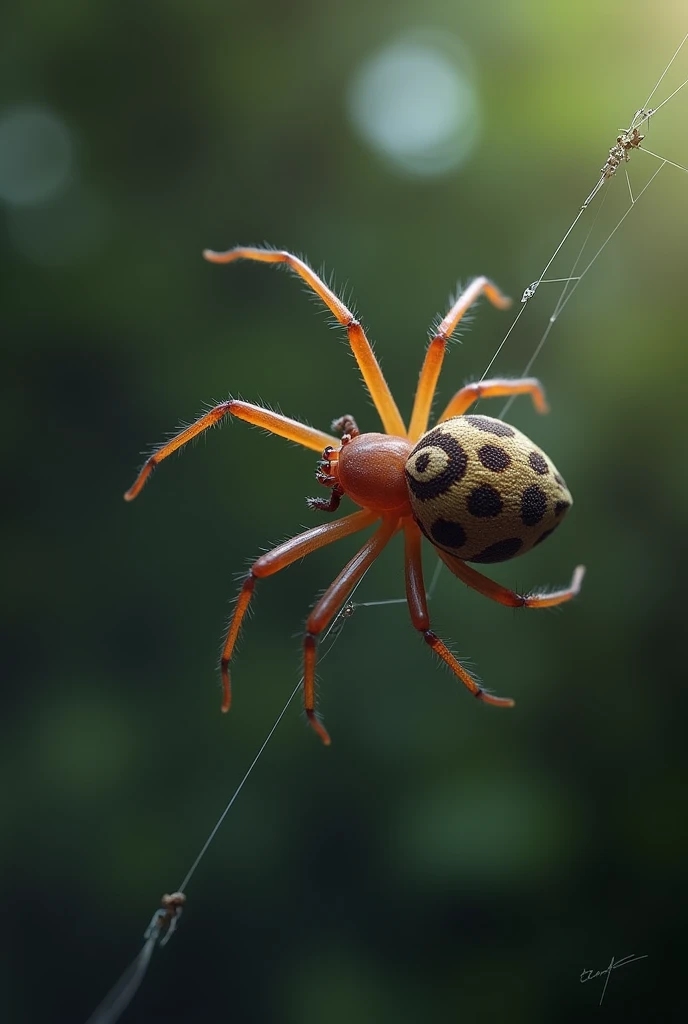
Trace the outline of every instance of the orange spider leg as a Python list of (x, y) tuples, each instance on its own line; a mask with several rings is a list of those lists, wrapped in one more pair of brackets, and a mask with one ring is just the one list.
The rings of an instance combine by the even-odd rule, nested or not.
[(365, 528), (378, 518), (377, 514), (368, 510), (363, 510), (336, 521), (322, 524), (284, 542), (263, 555), (252, 565), (240, 591), (228, 630), (221, 658), (221, 670), (223, 689), (222, 711), (227, 713), (231, 704), (231, 689), (229, 665), (242, 624), (255, 588), (256, 580), (275, 574), (299, 559), (333, 542)]
[(459, 297), (440, 324), (427, 349), (416, 392), (408, 437), (414, 444), (427, 429), (431, 406), (444, 357), (447, 344), (453, 332), (469, 307), (484, 293), (492, 304), (498, 308), (505, 309), (510, 308), (511, 302), (488, 278), (482, 276), (475, 279)]
[(330, 744), (330, 737), (315, 713), (315, 684), (316, 638), (329, 623), (399, 527), (399, 519), (393, 516), (384, 519), (377, 531), (370, 537), (359, 551), (342, 570), (314, 607), (307, 621), (304, 639), (304, 705), (309, 722), (326, 745)]
[(205, 249), (203, 257), (210, 262), (222, 264), (244, 259), (268, 263), (285, 263), (308, 284), (327, 306), (347, 332), (350, 345), (370, 394), (387, 433), (405, 437), (406, 430), (400, 413), (362, 326), (347, 307), (306, 263), (287, 251), (245, 247), (236, 247), (223, 253)]
[(576, 566), (569, 587), (548, 593), (528, 595), (520, 595), (485, 576), (460, 559), (454, 557), (437, 548), (437, 553), (451, 572), (468, 586), (496, 602), (509, 607), (547, 608), (557, 606), (570, 600), (579, 594), (585, 573), (585, 566)]
[(339, 440), (332, 436), (274, 412), (246, 402), (231, 399), (216, 406), (192, 424), (179, 432), (169, 441), (157, 449), (146, 461), (134, 483), (124, 496), (125, 500), (131, 501), (138, 495), (152, 472), (158, 464), (204, 431), (216, 425), (226, 416), (231, 415), (263, 428), (268, 431), (296, 442), (307, 448), (320, 452), (327, 446), (339, 447)]
[(431, 629), (423, 577), (421, 544), (422, 536), (418, 526), (410, 519), (406, 519), (404, 523), (405, 545), (405, 574), (407, 599), (414, 627), (422, 633), (425, 641), (476, 698), (488, 704), (504, 707), (513, 707), (515, 702), (511, 699), (497, 697), (486, 692), (472, 677)]
[(461, 415), (475, 402), (481, 398), (489, 398), (525, 394), (530, 394), (537, 413), (546, 414), (549, 410), (541, 383), (536, 378), (511, 379), (495, 379), (471, 383), (459, 390), (452, 398), (437, 422), (441, 422), (452, 417)]

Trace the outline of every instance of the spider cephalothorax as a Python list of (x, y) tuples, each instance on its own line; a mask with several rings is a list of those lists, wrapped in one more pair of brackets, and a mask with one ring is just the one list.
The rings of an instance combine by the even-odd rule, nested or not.
[(432, 430), (427, 431), (430, 409), (448, 340), (469, 306), (483, 293), (496, 307), (506, 308), (510, 303), (489, 279), (480, 276), (460, 295), (430, 340), (421, 372), (409, 427), (405, 425), (361, 325), (341, 301), (304, 262), (286, 251), (238, 247), (225, 253), (205, 252), (209, 262), (226, 263), (241, 259), (286, 264), (312, 287), (347, 331), (351, 347), (386, 433), (361, 433), (352, 416), (343, 416), (332, 424), (340, 439), (261, 407), (233, 399), (221, 403), (158, 449), (146, 462), (125, 499), (134, 499), (157, 464), (189, 441), (230, 414), (321, 453), (316, 477), (331, 492), (330, 499), (308, 498), (311, 509), (334, 513), (345, 494), (362, 509), (339, 520), (324, 522), (267, 552), (253, 564), (240, 592), (222, 653), (223, 710), (229, 710), (231, 698), (229, 664), (257, 579), (274, 574), (313, 551), (381, 521), (375, 531), (320, 598), (307, 620), (304, 642), (304, 701), (307, 718), (326, 744), (330, 738), (315, 712), (316, 639), (346, 602), (358, 582), (395, 533), (404, 532), (406, 594), (412, 621), (429, 645), (477, 699), (496, 706), (513, 706), (513, 700), (492, 696), (479, 685), (431, 629), (422, 572), (421, 539), (424, 533), (452, 573), (472, 588), (502, 604), (513, 607), (552, 607), (578, 594), (585, 569), (579, 565), (568, 588), (546, 594), (520, 595), (500, 585), (466, 564), (499, 562), (523, 553), (546, 538), (562, 520), (573, 499), (551, 460), (521, 432), (494, 417), (463, 415), (478, 398), (529, 394), (539, 412), (548, 411), (542, 389), (537, 379), (487, 380), (465, 386), (453, 396)]

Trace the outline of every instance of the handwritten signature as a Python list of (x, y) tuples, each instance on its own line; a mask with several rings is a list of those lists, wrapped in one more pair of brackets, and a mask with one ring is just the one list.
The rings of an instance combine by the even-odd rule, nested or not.
[(609, 966), (603, 970), (596, 971), (585, 969), (581, 972), (580, 979), (581, 984), (606, 975), (599, 1006), (601, 1005), (605, 995), (611, 972), (632, 962), (642, 959), (648, 958), (649, 955), (636, 956), (632, 954), (618, 960), (612, 957)]

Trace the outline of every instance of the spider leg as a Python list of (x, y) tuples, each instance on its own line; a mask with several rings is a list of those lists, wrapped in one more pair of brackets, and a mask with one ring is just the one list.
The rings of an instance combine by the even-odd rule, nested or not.
[(437, 553), (452, 573), (460, 579), (468, 586), (496, 602), (509, 607), (548, 608), (567, 602), (579, 594), (585, 573), (585, 566), (576, 566), (569, 587), (547, 593), (527, 595), (520, 595), (485, 576), (460, 559), (451, 556), (438, 548)]
[(475, 382), (467, 385), (458, 391), (452, 398), (437, 422), (441, 422), (452, 417), (462, 415), (477, 399), (508, 396), (522, 394), (530, 394), (537, 412), (543, 414), (549, 411), (541, 383), (535, 378), (523, 378), (521, 379), (497, 379)]
[(362, 326), (349, 309), (305, 262), (287, 251), (248, 247), (236, 247), (223, 253), (205, 250), (203, 255), (209, 262), (222, 264), (244, 259), (268, 263), (286, 263), (320, 298), (347, 332), (350, 345), (370, 394), (383, 423), (386, 433), (405, 437), (406, 430), (400, 413)]
[(377, 514), (367, 510), (362, 510), (337, 521), (325, 523), (297, 535), (262, 555), (251, 567), (240, 591), (228, 630), (221, 658), (221, 670), (223, 689), (222, 711), (227, 713), (231, 704), (231, 689), (229, 665), (239, 633), (258, 579), (267, 577), (276, 573), (309, 554), (333, 542), (365, 528), (378, 518)]
[(326, 745), (330, 744), (330, 736), (316, 715), (315, 708), (315, 685), (316, 639), (346, 601), (357, 584), (397, 530), (399, 526), (399, 520), (393, 516), (384, 519), (377, 531), (370, 537), (356, 555), (351, 559), (318, 601), (307, 620), (304, 641), (304, 703), (306, 714), (311, 725)]
[(146, 461), (134, 483), (124, 496), (125, 500), (131, 501), (138, 495), (152, 472), (158, 464), (200, 434), (217, 424), (227, 416), (231, 415), (260, 427), (270, 432), (296, 442), (307, 448), (321, 452), (328, 446), (339, 446), (339, 441), (335, 437), (279, 414), (247, 402), (231, 399), (217, 405), (189, 426), (182, 430), (167, 442), (159, 447)]
[(431, 629), (423, 577), (421, 548), (422, 536), (418, 526), (411, 519), (406, 519), (404, 523), (405, 545), (405, 574), (407, 599), (413, 626), (422, 633), (425, 641), (476, 698), (488, 704), (504, 707), (512, 707), (515, 702), (511, 699), (498, 697), (488, 693), (478, 684)]
[(486, 277), (480, 275), (462, 293), (441, 322), (437, 331), (431, 339), (427, 349), (416, 392), (408, 435), (409, 440), (415, 442), (426, 432), (433, 398), (443, 361), (447, 344), (453, 332), (469, 307), (484, 293), (492, 304), (501, 309), (508, 309), (512, 302)]

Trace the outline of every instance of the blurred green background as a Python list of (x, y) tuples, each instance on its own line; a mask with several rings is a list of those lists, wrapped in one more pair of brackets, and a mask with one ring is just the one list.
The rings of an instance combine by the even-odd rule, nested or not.
[[(352, 412), (364, 430), (379, 426), (345, 346), (288, 275), (259, 266), (211, 267), (199, 257), (203, 248), (266, 241), (303, 253), (349, 286), (406, 416), (430, 324), (459, 280), (485, 272), (515, 297), (538, 275), (589, 191), (616, 135), (641, 105), (685, 32), (685, 8), (676, 3), (371, 3), (110, 2), (23, 0), (1, 14), (0, 187), (4, 532), (6, 565), (1, 858), (3, 878), (3, 1021), (84, 1021), (140, 945), (140, 936), (162, 893), (176, 887), (300, 675), (300, 630), (309, 606), (358, 546), (351, 537), (260, 585), (234, 672), (235, 704), (229, 717), (219, 715), (218, 646), (241, 571), (263, 548), (316, 522), (303, 497), (315, 493), (315, 455), (235, 422), (164, 466), (132, 507), (121, 501), (147, 447), (227, 393), (270, 403), (325, 430), (333, 417)], [(553, 408), (543, 421), (520, 399), (509, 418), (549, 452), (577, 499), (565, 527), (528, 557), (494, 568), (495, 578), (521, 588), (565, 583), (578, 561), (589, 567), (583, 594), (560, 613), (515, 614), (482, 599), (445, 573), (430, 604), (433, 623), (494, 691), (517, 699), (513, 713), (481, 707), (436, 665), (400, 605), (358, 610), (321, 666), (320, 705), (334, 743), (325, 750), (306, 726), (295, 701), (194, 879), (178, 935), (156, 959), (126, 1020), (285, 1022), (581, 1021), (596, 1012), (603, 982), (580, 983), (580, 973), (633, 953), (649, 958), (613, 972), (600, 1013), (613, 1020), (680, 1017), (679, 976), (686, 904), (685, 590), (687, 477), (685, 302), (688, 180), (665, 167), (578, 289), (535, 365)], [(482, 374), (512, 319), (484, 304), (445, 364), (440, 397)], [(558, 292), (542, 286), (496, 361), (493, 373), (518, 375), (543, 332)], [(650, 149), (686, 164), (686, 89), (650, 123)], [(401, 543), (397, 539), (369, 574), (356, 597), (374, 601), (403, 594)], [(589, 252), (606, 237), (630, 202), (621, 174), (608, 187)], [(565, 276), (598, 210), (594, 207), (551, 275)], [(658, 164), (636, 153), (628, 167), (636, 194)], [(688, 77), (687, 49), (655, 99)]]

